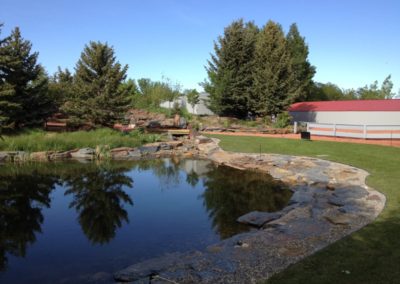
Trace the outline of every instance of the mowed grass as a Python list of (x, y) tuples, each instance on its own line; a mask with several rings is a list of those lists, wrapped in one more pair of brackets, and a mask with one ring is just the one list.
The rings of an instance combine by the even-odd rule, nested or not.
[(261, 145), (261, 153), (272, 153), (310, 156), (338, 162), (354, 166), (368, 171), (370, 175), (367, 179), (367, 184), (385, 194), (387, 199), (386, 207), (376, 221), (347, 237), (318, 252), (270, 278), (266, 283), (383, 283), (400, 283), (400, 148), (371, 145), (319, 141), (307, 141), (273, 138), (247, 137), (240, 137), (212, 135), (221, 140), (220, 146), (225, 150), (230, 151), (259, 153)]
[(135, 131), (127, 133), (123, 133), (118, 131), (106, 128), (88, 131), (64, 132), (60, 133), (52, 132), (47, 132), (40, 130), (29, 130), (13, 135), (3, 135), (0, 141), (0, 151), (25, 151), (29, 152), (42, 151), (64, 151), (78, 148), (89, 147), (94, 148), (101, 145), (107, 145), (111, 148), (122, 147), (135, 147), (150, 142), (154, 142), (160, 139), (160, 135), (149, 134), (145, 134)]

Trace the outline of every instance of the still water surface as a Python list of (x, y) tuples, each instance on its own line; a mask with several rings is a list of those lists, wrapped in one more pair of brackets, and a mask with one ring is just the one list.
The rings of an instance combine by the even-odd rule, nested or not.
[(134, 263), (171, 252), (204, 249), (207, 245), (252, 228), (235, 222), (239, 216), (254, 210), (275, 211), (285, 207), (292, 193), (282, 184), (273, 180), (270, 176), (250, 171), (241, 171), (224, 166), (217, 166), (206, 160), (185, 160), (161, 159), (157, 160), (126, 162), (113, 162), (100, 164), (71, 162), (22, 165), (0, 165), (0, 283), (109, 283), (112, 279), (112, 273)]

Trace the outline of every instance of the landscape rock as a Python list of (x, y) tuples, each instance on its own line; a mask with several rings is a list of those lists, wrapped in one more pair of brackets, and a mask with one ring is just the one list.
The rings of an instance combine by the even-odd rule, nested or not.
[(32, 152), (30, 155), (30, 160), (37, 161), (48, 161), (49, 159), (49, 155), (52, 153), (50, 152), (43, 151), (41, 152)]
[(154, 259), (152, 259), (135, 264), (125, 269), (114, 274), (114, 280), (126, 282), (144, 279), (149, 279), (150, 276), (158, 274), (163, 271), (171, 267), (176, 268), (184, 267), (185, 265), (184, 261), (182, 258), (182, 254), (178, 253), (171, 254), (167, 254), (161, 257)]
[(196, 144), (200, 144), (209, 143), (212, 141), (211, 138), (205, 136), (199, 135), (201, 136), (196, 136), (195, 141)]
[(261, 227), (266, 223), (279, 218), (282, 214), (271, 212), (273, 213), (267, 212), (253, 211), (241, 216), (237, 219), (237, 222), (254, 226), (259, 227)]
[(154, 154), (155, 153), (159, 150), (159, 145), (150, 146), (146, 145), (138, 148), (140, 151), (142, 155)]
[(29, 161), (29, 157), (30, 157), (29, 153), (22, 151), (16, 151), (14, 152), (9, 152), (11, 156), (12, 161), (15, 162), (22, 162)]
[(118, 147), (120, 148), (115, 148), (110, 150), (110, 154), (112, 159), (119, 159), (117, 160), (123, 159), (127, 159), (130, 157), (130, 153), (135, 150), (135, 148), (127, 147)]
[(299, 190), (294, 192), (289, 202), (289, 205), (297, 203), (303, 204), (310, 203), (313, 199), (313, 198), (312, 194), (308, 191), (303, 191)]
[(159, 121), (150, 121), (147, 126), (149, 128), (161, 128), (161, 125)]
[(8, 152), (3, 152), (5, 151), (1, 152), (0, 153), (0, 162), (3, 162), (10, 161), (11, 158)]
[(324, 216), (328, 221), (335, 225), (349, 225), (353, 222), (354, 216), (354, 215), (349, 214), (345, 214), (338, 212), (333, 212), (335, 213), (330, 213)]
[(91, 148), (82, 148), (77, 151), (73, 152), (71, 152), (71, 156), (72, 158), (81, 159), (88, 159), (90, 160), (94, 158), (95, 154), (95, 150)]
[(53, 152), (48, 156), (49, 160), (61, 160), (71, 158), (71, 151), (61, 151), (59, 152)]

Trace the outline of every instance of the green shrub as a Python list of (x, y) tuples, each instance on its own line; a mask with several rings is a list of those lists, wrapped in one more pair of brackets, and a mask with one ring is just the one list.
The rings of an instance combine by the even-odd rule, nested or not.
[(287, 111), (279, 114), (277, 116), (276, 122), (274, 123), (274, 127), (279, 128), (284, 128), (290, 125), (291, 121), (291, 117)]

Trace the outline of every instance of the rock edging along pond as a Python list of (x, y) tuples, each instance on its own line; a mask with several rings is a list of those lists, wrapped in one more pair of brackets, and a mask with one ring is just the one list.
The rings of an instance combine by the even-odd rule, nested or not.
[(238, 218), (239, 222), (246, 223), (259, 228), (259, 230), (239, 234), (210, 246), (204, 251), (195, 251), (171, 254), (137, 263), (114, 274), (115, 280), (123, 282), (146, 283), (157, 283), (161, 280), (173, 283), (254, 283), (267, 278), (296, 262), (372, 222), (382, 210), (386, 200), (384, 195), (367, 186), (365, 180), (367, 172), (350, 166), (313, 158), (281, 155), (232, 153), (226, 152), (219, 148), (217, 138), (203, 143), (198, 143), (195, 147), (197, 155), (219, 163), (240, 169), (249, 169), (267, 173), (288, 184), (294, 192), (288, 206), (277, 212), (250, 212)]
[(218, 140), (205, 137), (199, 137), (194, 140), (162, 142), (149, 144), (137, 148), (97, 149), (86, 148), (63, 152), (52, 151), (31, 153), (19, 152), (0, 152), (0, 162), (47, 161), (73, 159), (85, 161), (106, 158), (118, 160), (140, 159), (146, 157), (163, 157), (174, 156), (207, 158), (217, 163), (241, 169), (248, 169), (266, 173), (288, 184), (293, 194), (287, 207), (277, 212), (250, 212), (238, 218), (238, 222), (248, 224), (259, 229), (236, 235), (210, 246), (206, 250), (170, 254), (135, 264), (114, 274), (115, 280), (123, 282), (148, 283), (164, 280), (180, 283), (252, 283), (266, 278), (322, 248), (359, 229), (374, 220), (384, 207), (385, 196), (365, 185), (365, 179), (368, 173), (362, 170), (349, 166), (313, 158), (266, 154), (249, 154), (225, 152), (218, 145)]

